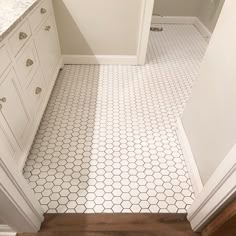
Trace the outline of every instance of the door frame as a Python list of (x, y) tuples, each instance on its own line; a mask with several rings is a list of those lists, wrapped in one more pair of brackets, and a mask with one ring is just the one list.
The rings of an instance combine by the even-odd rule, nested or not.
[(195, 201), (188, 210), (188, 219), (194, 231), (201, 231), (216, 215), (221, 210), (234, 198), (236, 197), (236, 143), (229, 153), (218, 167), (209, 180), (205, 185), (200, 193), (196, 197)]
[(138, 40), (137, 57), (137, 65), (144, 65), (146, 61), (147, 50), (149, 41), (150, 30), (152, 19), (154, 4), (154, 0), (143, 0), (142, 3), (141, 12), (141, 16), (139, 34)]

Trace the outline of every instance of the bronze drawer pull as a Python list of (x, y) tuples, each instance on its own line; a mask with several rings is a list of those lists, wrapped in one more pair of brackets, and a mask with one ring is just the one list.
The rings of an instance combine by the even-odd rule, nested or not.
[(7, 101), (6, 97), (4, 97), (0, 99), (0, 103), (1, 102), (5, 103)]
[(45, 8), (41, 8), (40, 11), (41, 14), (45, 14), (47, 11)]
[(29, 59), (26, 61), (26, 66), (29, 67), (33, 65), (34, 64), (33, 60)]
[[(8, 100), (4, 97), (0, 99), (0, 102), (6, 103), (5, 102)], [(3, 106), (4, 105), (0, 104), (0, 112), (2, 110)]]
[(28, 36), (26, 33), (22, 32), (20, 32), (19, 35), (19, 39), (22, 40), (27, 38)]
[(38, 87), (37, 87), (35, 91), (35, 94), (38, 95), (42, 92), (42, 88)]
[(50, 31), (51, 27), (52, 26), (46, 26), (45, 29), (45, 31)]

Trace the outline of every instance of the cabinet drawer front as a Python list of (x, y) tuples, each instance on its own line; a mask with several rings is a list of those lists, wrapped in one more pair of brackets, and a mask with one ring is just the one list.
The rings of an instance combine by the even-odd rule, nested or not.
[(32, 40), (24, 49), (23, 51), (18, 57), (16, 61), (16, 69), (19, 79), (20, 77), (20, 82), (23, 86), (27, 87), (29, 84), (31, 80), (32, 76), (36, 71), (38, 67), (39, 64), (37, 54), (36, 49)]
[(33, 111), (34, 111), (36, 115), (42, 101), (44, 97), (45, 91), (45, 86), (43, 76), (41, 70), (38, 70), (29, 86), (28, 90), (29, 98), (31, 102)]
[(15, 57), (17, 54), (26, 42), (27, 42), (31, 35), (31, 31), (30, 26), (28, 22), (29, 21), (24, 22), (13, 34), (10, 38), (9, 41), (9, 43), (13, 54), (14, 54)]
[(0, 104), (2, 105), (1, 110), (2, 111), (0, 111), (20, 146), (23, 147), (25, 139), (25, 132), (30, 124), (30, 121), (28, 115), (22, 102), (21, 98), (19, 94), (19, 91), (16, 85), (16, 78), (15, 74), (12, 69), (10, 72), (1, 83), (0, 86), (0, 98), (6, 100)]
[(40, 5), (32, 14), (29, 18), (30, 25), (32, 30), (35, 31), (43, 21), (49, 15), (52, 10), (50, 0), (44, 0)]
[[(37, 34), (37, 36), (35, 40), (36, 44), (37, 51), (39, 56), (39, 58), (43, 71), (46, 80), (50, 80), (51, 74), (58, 59), (60, 54), (60, 49), (57, 38), (57, 34), (56, 27), (53, 15), (51, 15), (43, 24)], [(47, 81), (48, 83), (51, 81)]]
[(6, 48), (7, 47), (3, 46), (0, 49), (0, 77), (5, 70), (6, 70), (9, 65), (10, 65), (11, 61)]

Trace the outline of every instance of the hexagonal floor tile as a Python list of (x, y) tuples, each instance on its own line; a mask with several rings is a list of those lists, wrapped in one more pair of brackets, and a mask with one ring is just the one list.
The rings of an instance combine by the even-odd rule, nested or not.
[(199, 67), (208, 44), (194, 26), (188, 25), (165, 25), (162, 33), (151, 32), (146, 66), (106, 65), (65, 65), (59, 75), (24, 169), (24, 176), (34, 191), (45, 211), (62, 213), (67, 212), (89, 213), (154, 212), (185, 212), (193, 200), (193, 193), (180, 146), (175, 130), (177, 120), (181, 115), (199, 71)]

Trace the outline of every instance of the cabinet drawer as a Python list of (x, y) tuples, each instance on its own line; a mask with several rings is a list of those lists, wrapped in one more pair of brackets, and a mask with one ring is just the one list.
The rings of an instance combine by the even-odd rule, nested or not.
[(51, 11), (51, 5), (50, 0), (44, 0), (40, 5), (32, 14), (29, 18), (30, 25), (32, 30), (35, 31), (43, 21), (48, 16)]
[(9, 43), (13, 54), (14, 54), (15, 57), (17, 54), (30, 37), (31, 35), (31, 31), (30, 26), (28, 22), (28, 21), (24, 22), (13, 34), (10, 38), (9, 41)]
[(7, 50), (5, 46), (1, 46), (3, 47), (0, 47), (0, 77), (5, 70), (6, 70), (9, 65), (10, 65), (11, 61), (8, 54)]
[(37, 112), (44, 97), (45, 91), (45, 85), (43, 77), (41, 70), (38, 70), (29, 86), (28, 90), (29, 98), (31, 102), (32, 106), (32, 108), (35, 114), (37, 114)]
[(30, 41), (30, 42), (24, 49), (17, 58), (16, 63), (16, 69), (18, 76), (20, 79), (20, 83), (25, 87), (27, 87), (29, 84), (31, 80), (33, 74), (35, 74), (39, 64), (36, 49), (33, 41)]

